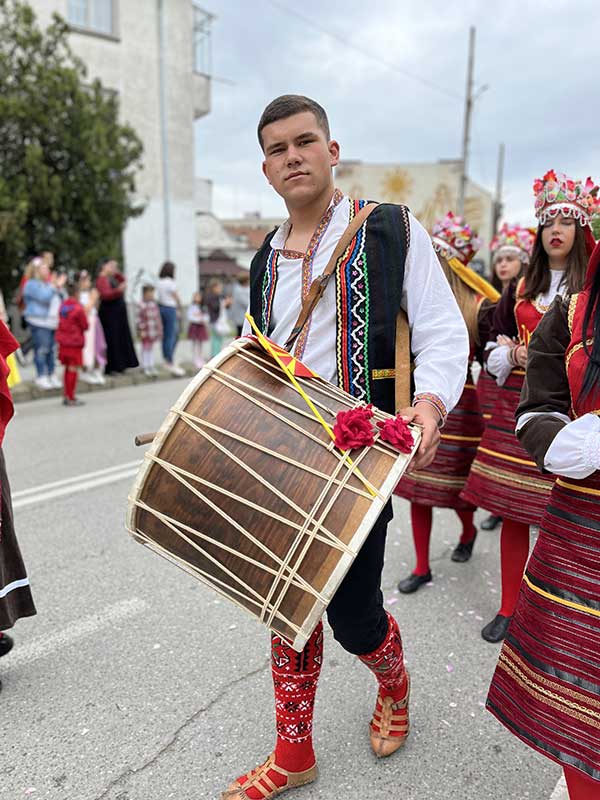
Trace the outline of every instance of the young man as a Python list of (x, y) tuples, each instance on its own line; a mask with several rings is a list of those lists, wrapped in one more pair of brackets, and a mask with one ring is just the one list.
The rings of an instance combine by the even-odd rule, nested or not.
[[(424, 426), (422, 442), (414, 462), (415, 469), (429, 465), (439, 443), (439, 427), (459, 399), (467, 370), (468, 340), (465, 325), (425, 230), (403, 206), (380, 205), (372, 212), (337, 265), (336, 270), (312, 316), (293, 348), (295, 354), (317, 373), (353, 394), (357, 399), (394, 413), (395, 320), (401, 308), (407, 312), (412, 336), (415, 392), (413, 407), (402, 410), (403, 416)], [(263, 173), (286, 204), (290, 217), (277, 231), (269, 235), (251, 263), (250, 312), (261, 329), (280, 345), (286, 343), (312, 280), (321, 274), (346, 227), (366, 202), (347, 198), (333, 186), (333, 168), (339, 161), (339, 144), (331, 138), (324, 108), (306, 97), (287, 95), (270, 102), (259, 121), (258, 136), (264, 154)], [(391, 503), (386, 506), (328, 608), (327, 615), (337, 641), (373, 671), (380, 686), (370, 730), (371, 745), (377, 757), (389, 756), (403, 744), (408, 734), (409, 679), (404, 667), (400, 632), (395, 619), (384, 610), (380, 585), (387, 526), (392, 517)], [(322, 659), (322, 626), (320, 622), (302, 653), (296, 653), (282, 637), (272, 635), (272, 668), (275, 692), (277, 739), (275, 751), (262, 766), (238, 778), (222, 795), (223, 800), (264, 800), (296, 786), (310, 783), (317, 775), (311, 735), (313, 707)]]

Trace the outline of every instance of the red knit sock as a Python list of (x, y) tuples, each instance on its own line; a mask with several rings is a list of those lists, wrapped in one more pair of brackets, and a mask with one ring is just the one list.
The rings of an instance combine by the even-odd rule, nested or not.
[(594, 800), (594, 798), (600, 798), (600, 782), (594, 780), (579, 770), (572, 767), (564, 766), (564, 772), (569, 794), (570, 800)]
[(504, 616), (512, 616), (517, 602), (520, 586), (529, 555), (529, 525), (504, 518), (502, 525), (501, 534), (501, 566), (502, 600), (501, 607), (498, 613)]
[(70, 387), (71, 391), (71, 399), (75, 399), (76, 388), (78, 379), (78, 372), (75, 368), (71, 373), (72, 377), (71, 378), (71, 383)]
[(65, 369), (63, 381), (64, 385), (64, 396), (70, 400), (74, 400), (75, 396), (75, 389), (77, 381), (77, 371), (66, 368)]
[(66, 399), (70, 399), (69, 387), (70, 377), (70, 371), (65, 366), (63, 376), (63, 394)]
[(469, 544), (474, 538), (476, 533), (476, 529), (473, 522), (474, 511), (463, 511), (457, 510), (456, 513), (462, 524), (462, 533), (460, 539), (460, 544)]
[(416, 564), (413, 574), (424, 576), (430, 571), (429, 558), (429, 548), (432, 524), (432, 507), (413, 503), (411, 503), (411, 518), (414, 544), (416, 556)]
[(383, 696), (391, 696), (395, 702), (402, 700), (406, 694), (407, 676), (404, 665), (402, 642), (399, 628), (395, 618), (386, 611), (388, 619), (388, 631), (384, 640), (378, 648), (371, 653), (359, 656), (360, 660), (374, 673)]
[[(275, 695), (275, 705), (277, 736), (275, 751), (275, 764), (290, 772), (300, 772), (308, 769), (316, 763), (312, 742), (312, 725), (315, 696), (323, 658), (323, 626), (320, 622), (302, 652), (298, 653), (283, 639), (277, 635), (272, 635), (272, 673)], [(250, 787), (244, 787), (249, 800), (263, 800), (266, 793)], [(283, 786), (286, 782), (285, 778), (280, 774), (272, 770), (267, 775), (278, 786)], [(237, 780), (243, 785), (247, 776), (243, 776)], [(267, 790), (269, 785), (261, 783)]]

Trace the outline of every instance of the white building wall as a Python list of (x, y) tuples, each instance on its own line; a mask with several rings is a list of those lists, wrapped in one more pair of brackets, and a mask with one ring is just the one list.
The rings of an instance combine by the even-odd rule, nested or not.
[[(98, 77), (106, 87), (117, 91), (120, 99), (122, 121), (131, 124), (144, 144), (143, 167), (136, 180), (137, 199), (146, 206), (144, 213), (128, 223), (123, 240), (125, 271), (132, 280), (141, 268), (147, 273), (156, 274), (162, 262), (168, 258), (178, 266), (176, 276), (183, 302), (187, 302), (198, 284), (196, 249), (194, 187), (194, 119), (208, 112), (210, 101), (210, 80), (193, 72), (193, 0), (163, 0), (165, 37), (164, 42), (170, 238), (169, 248), (166, 241), (164, 211), (165, 207), (159, 73), (159, 0), (113, 0), (116, 16), (115, 37), (73, 30), (70, 35), (71, 46), (87, 65), (91, 77)], [(68, 0), (30, 0), (42, 24), (48, 25), (53, 11), (67, 19)]]

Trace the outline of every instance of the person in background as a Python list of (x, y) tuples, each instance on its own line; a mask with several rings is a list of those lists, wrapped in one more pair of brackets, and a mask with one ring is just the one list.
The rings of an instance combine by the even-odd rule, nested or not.
[(185, 371), (173, 361), (179, 332), (179, 318), (181, 311), (181, 303), (174, 278), (176, 266), (173, 262), (167, 261), (161, 266), (157, 288), (158, 302), (162, 324), (162, 349), (165, 365), (172, 375), (180, 377), (184, 375)]
[(67, 285), (67, 297), (60, 306), (58, 327), (56, 335), (56, 340), (59, 346), (59, 360), (64, 365), (63, 386), (63, 406), (80, 406), (85, 404), (75, 396), (77, 382), (78, 370), (83, 364), (83, 351), (85, 340), (85, 332), (88, 328), (88, 320), (84, 309), (79, 300), (79, 289), (77, 283), (72, 282)]
[(137, 331), (141, 341), (142, 353), (142, 366), (145, 376), (154, 378), (158, 375), (154, 362), (154, 344), (163, 338), (163, 327), (159, 307), (154, 298), (154, 286), (147, 284), (142, 287), (142, 299), (138, 306), (136, 319)]
[(239, 274), (232, 287), (231, 297), (232, 299), (230, 311), (231, 320), (236, 329), (238, 338), (241, 335), (242, 329), (249, 302), (249, 272), (244, 272)]
[(224, 297), (224, 289), (222, 281), (214, 277), (208, 284), (205, 296), (205, 305), (209, 314), (209, 322), (211, 349), (211, 357), (215, 356), (219, 353), (223, 346), (225, 337), (230, 334), (230, 327), (227, 318), (227, 310), (231, 305), (232, 301), (231, 297)]
[(99, 317), (105, 335), (107, 350), (106, 374), (121, 373), (130, 368), (134, 368), (139, 366), (129, 326), (127, 311), (124, 295), (127, 285), (124, 275), (119, 271), (117, 262), (113, 259), (106, 259), (101, 262), (100, 269), (96, 282), (96, 287), (100, 295)]
[(206, 360), (204, 356), (205, 343), (209, 340), (208, 328), (209, 316), (203, 307), (202, 302), (202, 293), (196, 292), (193, 296), (187, 312), (187, 316), (189, 325), (188, 330), (188, 337), (192, 344), (192, 353), (194, 365), (199, 369), (203, 367)]
[[(0, 448), (0, 485), (1, 489), (0, 522), (0, 657), (7, 655), (13, 647), (13, 638), (4, 632), (13, 626), (18, 619), (35, 615), (36, 610), (31, 593), (29, 582), (14, 529), (10, 486), (3, 453)], [(0, 446), (3, 440), (6, 428), (14, 412), (13, 403), (7, 382), (8, 372), (6, 361), (9, 355), (15, 352), (18, 347), (18, 343), (4, 323), (0, 320)]]
[(31, 276), (24, 286), (23, 297), (25, 304), (24, 315), (32, 334), (34, 350), (34, 359), (37, 375), (35, 382), (38, 387), (44, 389), (61, 388), (62, 382), (54, 375), (55, 360), (54, 356), (55, 332), (58, 325), (58, 310), (61, 300), (61, 290), (66, 281), (66, 274), (51, 273), (47, 260), (36, 258), (32, 262)]
[(98, 314), (99, 293), (92, 285), (91, 277), (87, 270), (83, 270), (78, 274), (79, 301), (85, 310), (88, 322), (88, 328), (85, 332), (85, 340), (83, 354), (83, 368), (80, 378), (86, 382), (92, 384), (105, 384), (103, 372), (106, 362), (106, 342)]

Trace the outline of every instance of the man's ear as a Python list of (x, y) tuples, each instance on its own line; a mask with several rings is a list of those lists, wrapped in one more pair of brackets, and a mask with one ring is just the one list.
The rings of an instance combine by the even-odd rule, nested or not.
[(334, 140), (330, 140), (328, 144), (328, 148), (330, 156), (330, 165), (333, 167), (338, 165), (340, 157), (340, 146), (338, 142)]
[(266, 161), (263, 161), (262, 164), (262, 170), (263, 174), (267, 180), (270, 185), (271, 183), (271, 182), (268, 176), (267, 170)]

